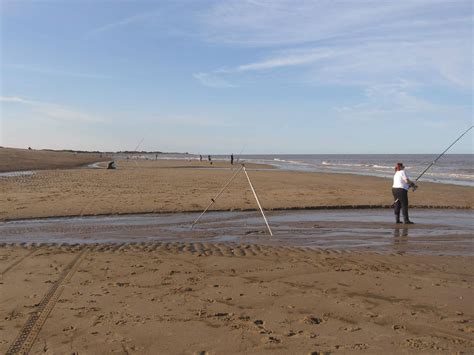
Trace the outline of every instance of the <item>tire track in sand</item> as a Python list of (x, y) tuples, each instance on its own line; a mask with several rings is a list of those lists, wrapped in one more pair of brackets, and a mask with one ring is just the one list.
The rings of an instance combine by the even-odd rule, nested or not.
[(15, 340), (7, 350), (6, 355), (21, 354), (27, 354), (32, 347), (42, 327), (58, 300), (64, 288), (64, 282), (68, 282), (75, 272), (89, 249), (83, 249), (63, 270), (56, 282), (54, 282), (39, 304), (36, 311), (31, 314)]
[(1, 270), (0, 277), (4, 278), (2, 277), (9, 271), (19, 264), (24, 260), (29, 257), (38, 250), (36, 249), (34, 249), (28, 253), (12, 263), (2, 271)]

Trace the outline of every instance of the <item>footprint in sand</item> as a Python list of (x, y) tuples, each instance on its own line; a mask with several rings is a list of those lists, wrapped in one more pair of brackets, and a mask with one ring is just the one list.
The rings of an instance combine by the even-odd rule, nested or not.
[(322, 323), (323, 321), (322, 319), (314, 316), (308, 316), (303, 319), (303, 321), (304, 323), (309, 324), (317, 325)]
[(267, 344), (280, 344), (282, 342), (281, 339), (278, 338), (273, 336), (270, 336), (262, 338), (262, 342), (266, 343)]

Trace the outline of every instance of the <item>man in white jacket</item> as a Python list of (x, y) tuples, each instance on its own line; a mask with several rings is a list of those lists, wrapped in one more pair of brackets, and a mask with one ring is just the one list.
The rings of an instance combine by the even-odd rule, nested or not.
[(396, 201), (394, 204), (394, 210), (396, 218), (396, 223), (401, 223), (400, 218), (400, 209), (403, 212), (404, 224), (415, 224), (410, 221), (408, 213), (408, 191), (410, 187), (416, 187), (415, 183), (409, 179), (404, 169), (405, 169), (403, 163), (397, 163), (395, 167), (395, 174), (393, 180), (392, 192), (394, 197)]

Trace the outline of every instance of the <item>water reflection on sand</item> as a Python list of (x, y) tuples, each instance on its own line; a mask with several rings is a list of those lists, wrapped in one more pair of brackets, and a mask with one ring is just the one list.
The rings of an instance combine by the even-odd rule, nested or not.
[(417, 224), (408, 226), (393, 224), (391, 210), (368, 210), (298, 211), (275, 211), (267, 213), (275, 237), (268, 236), (260, 215), (256, 212), (210, 212), (191, 230), (191, 224), (198, 214), (192, 213), (161, 214), (63, 218), (5, 222), (0, 224), (0, 241), (6, 243), (84, 243), (165, 242), (255, 243), (282, 246), (309, 247), (326, 249), (365, 250), (388, 252), (457, 255), (474, 255), (473, 232), (473, 211), (449, 210), (414, 210), (410, 213)]

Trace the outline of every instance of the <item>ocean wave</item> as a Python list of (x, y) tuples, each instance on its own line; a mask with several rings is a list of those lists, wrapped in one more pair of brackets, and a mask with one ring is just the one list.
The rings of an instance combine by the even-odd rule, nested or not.
[(324, 161), (320, 164), (326, 166), (332, 166), (339, 167), (337, 166), (346, 167), (372, 167), (372, 165), (368, 164), (363, 164), (355, 163), (351, 164), (347, 163), (335, 163)]
[(291, 160), (287, 160), (276, 158), (274, 158), (273, 161), (289, 164), (297, 165), (312, 166), (313, 166), (313, 164), (307, 163), (300, 161)]
[(386, 166), (374, 164), (370, 166), (374, 167), (372, 168), (385, 169), (393, 169), (393, 167), (391, 166)]
[[(391, 166), (374, 164), (354, 163), (337, 163), (325, 161), (324, 160), (321, 164), (321, 165), (326, 166), (341, 167), (356, 168), (364, 168), (371, 169), (369, 168), (380, 169), (391, 170), (395, 167)], [(406, 166), (407, 169), (411, 168), (410, 166)]]
[[(365, 161), (364, 156), (351, 158), (351, 156), (333, 156), (321, 156), (315, 155), (306, 157), (269, 157), (266, 163), (285, 170), (316, 172), (321, 172), (344, 173), (387, 178), (391, 179), (393, 175), (393, 169), (396, 161), (399, 161), (399, 157), (393, 156), (382, 157), (380, 160), (369, 155)], [(460, 161), (449, 161), (449, 157), (441, 164), (437, 164), (425, 174), (421, 180), (442, 183), (456, 184), (467, 186), (474, 186), (474, 171), (471, 167), (469, 158), (464, 158)], [(413, 178), (417, 177), (428, 165), (426, 156), (416, 156), (405, 159), (407, 164), (406, 166), (408, 175)]]
[(463, 174), (457, 173), (433, 173), (427, 172), (425, 175), (433, 177), (442, 178), (462, 179), (465, 180), (473, 180), (474, 182), (474, 175)]

